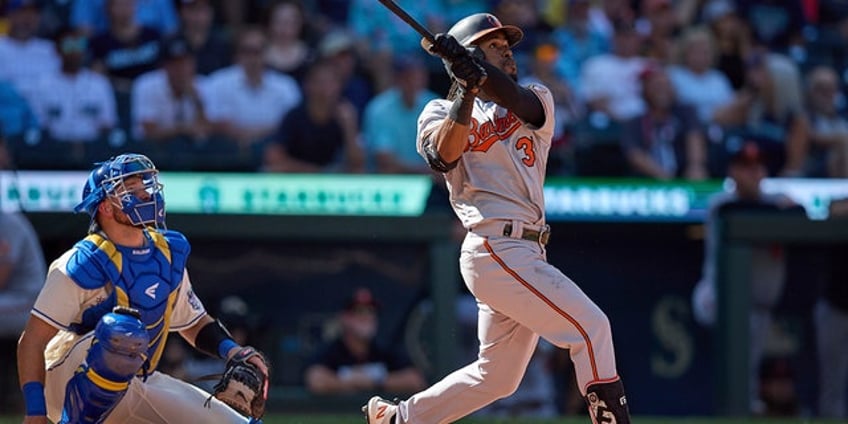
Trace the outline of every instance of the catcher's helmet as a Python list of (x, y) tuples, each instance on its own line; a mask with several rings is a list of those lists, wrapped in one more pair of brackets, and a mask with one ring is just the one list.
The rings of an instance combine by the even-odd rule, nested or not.
[[(159, 227), (164, 227), (165, 217), (165, 208), (162, 187), (158, 179), (159, 172), (150, 159), (143, 155), (130, 153), (117, 156), (99, 164), (91, 171), (83, 189), (82, 200), (74, 209), (76, 213), (85, 212), (91, 216), (93, 224), (99, 203), (109, 196), (114, 196), (120, 199), (120, 208), (135, 226), (152, 225)], [(139, 176), (142, 180), (143, 189), (149, 195), (144, 198), (138, 197), (136, 193), (127, 189), (123, 181), (132, 176)]]
[[(453, 25), (447, 33), (451, 35), (462, 45), (466, 47), (470, 47), (486, 35), (499, 31), (503, 32), (511, 48), (523, 39), (523, 31), (518, 27), (511, 25), (503, 25), (498, 18), (491, 14), (487, 13), (477, 13), (468, 16), (462, 19)], [(422, 38), (422, 46), (429, 52), (430, 42)]]

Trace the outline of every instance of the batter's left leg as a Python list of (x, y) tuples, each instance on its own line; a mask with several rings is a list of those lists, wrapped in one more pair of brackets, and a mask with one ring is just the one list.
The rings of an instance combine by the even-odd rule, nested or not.
[(624, 390), (623, 385), (620, 379), (616, 379), (613, 381), (593, 384), (587, 387), (587, 394), (585, 398), (588, 406), (590, 418), (594, 424), (630, 424), (630, 415)]

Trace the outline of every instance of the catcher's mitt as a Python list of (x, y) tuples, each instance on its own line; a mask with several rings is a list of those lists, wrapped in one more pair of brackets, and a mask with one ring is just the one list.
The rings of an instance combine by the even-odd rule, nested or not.
[(253, 357), (259, 357), (261, 361), (267, 365), (264, 356), (252, 347), (243, 347), (227, 361), (226, 369), (220, 380), (214, 387), (210, 398), (214, 397), (245, 416), (252, 417), (257, 419), (262, 418), (265, 412), (265, 406), (268, 395), (268, 377), (259, 367), (247, 361)]

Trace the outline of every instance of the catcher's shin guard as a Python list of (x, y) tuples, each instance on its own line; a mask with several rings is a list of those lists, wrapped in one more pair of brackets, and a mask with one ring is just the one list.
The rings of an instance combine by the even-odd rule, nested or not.
[(623, 385), (620, 379), (616, 379), (615, 381), (602, 383), (593, 384), (587, 387), (587, 393), (585, 399), (587, 403), (591, 420), (595, 424), (630, 424), (631, 420)]
[(116, 309), (116, 312), (105, 314), (95, 327), (95, 336), (86, 358), (85, 364), (81, 365), (66, 386), (66, 394), (60, 423), (99, 423), (103, 421), (126, 393), (130, 381), (145, 364), (149, 337), (144, 325), (131, 310)]

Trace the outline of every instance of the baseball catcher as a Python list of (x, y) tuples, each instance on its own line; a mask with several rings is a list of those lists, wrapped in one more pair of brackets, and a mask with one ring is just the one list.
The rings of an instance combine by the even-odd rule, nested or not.
[[(81, 203), (75, 209), (91, 216), (88, 235), (51, 264), (45, 283), (35, 303), (18, 347), (19, 377), (25, 400), (25, 423), (91, 423), (258, 423), (263, 413), (268, 389), (268, 368), (262, 356), (255, 349), (238, 345), (223, 326), (209, 315), (193, 290), (186, 267), (191, 245), (181, 233), (166, 229), (164, 199), (158, 171), (148, 157), (138, 154), (123, 154), (96, 165), (85, 181)], [(213, 396), (192, 385), (157, 371), (168, 337), (175, 332), (200, 351), (228, 361), (227, 371)]]

